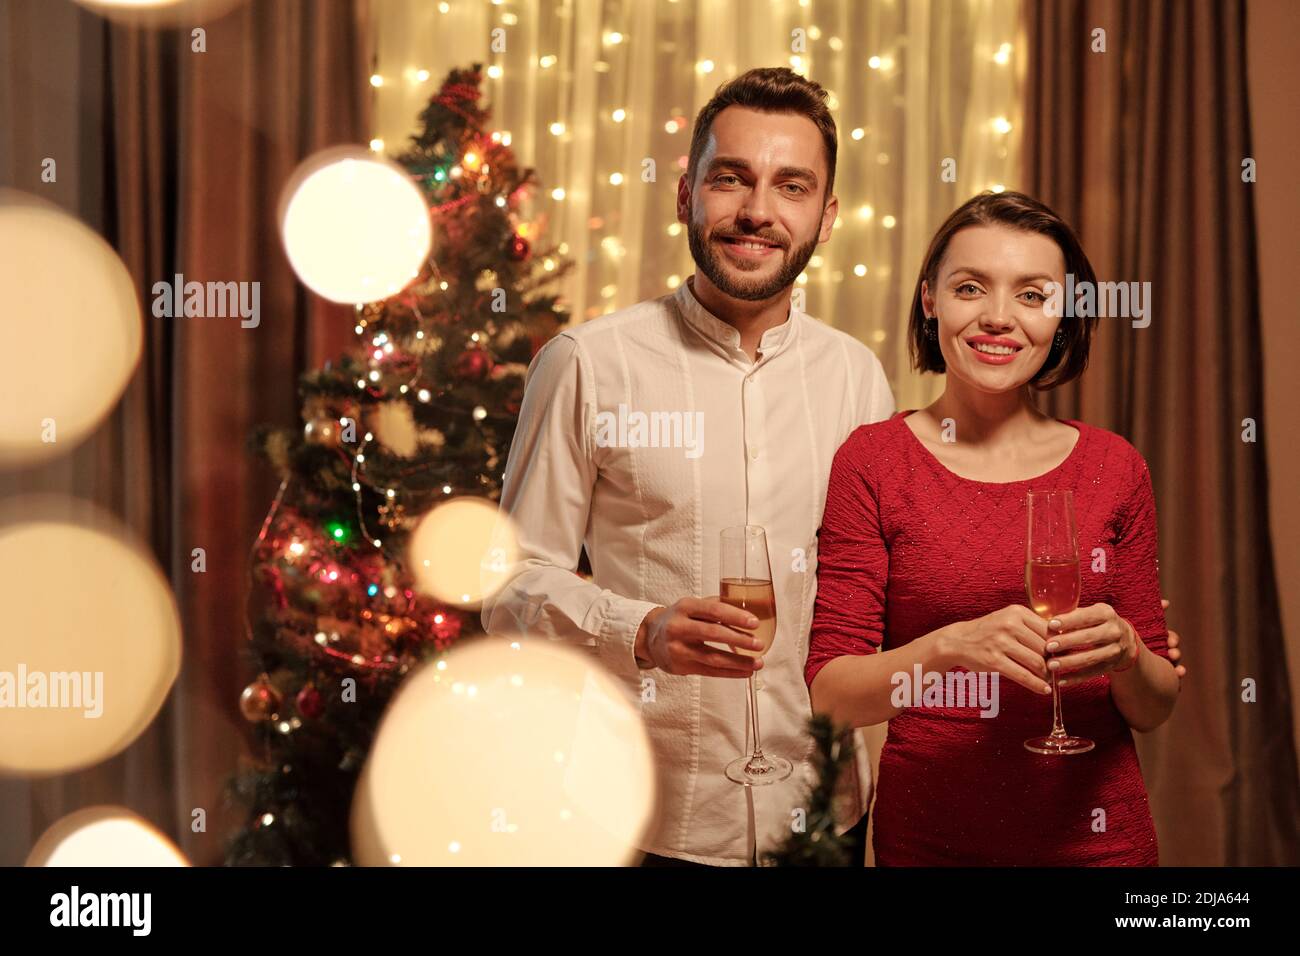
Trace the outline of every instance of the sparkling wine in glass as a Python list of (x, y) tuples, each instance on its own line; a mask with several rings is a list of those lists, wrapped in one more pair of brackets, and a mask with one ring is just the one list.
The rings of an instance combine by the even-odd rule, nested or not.
[[(770, 649), (776, 634), (776, 607), (765, 533), (760, 526), (740, 526), (721, 530), (720, 597), (722, 602), (747, 611), (759, 619), (758, 627), (742, 632), (758, 639), (762, 645), (761, 651), (733, 646), (732, 650), (745, 656), (761, 657)], [(730, 761), (725, 769), (727, 777), (734, 782), (748, 786), (768, 785), (789, 777), (792, 771), (791, 762), (781, 757), (764, 754), (761, 746), (755, 678), (751, 673), (748, 678), (749, 710), (753, 740), (753, 752)]]
[[(1030, 607), (1041, 617), (1048, 620), (1076, 609), (1080, 598), (1081, 583), (1071, 490), (1043, 492), (1028, 492), (1027, 500), (1028, 529), (1026, 567), (1026, 587)], [(1092, 740), (1068, 734), (1064, 728), (1057, 674), (1053, 669), (1051, 676), (1053, 707), (1053, 726), (1049, 735), (1024, 740), (1024, 748), (1037, 753), (1055, 755), (1079, 754), (1092, 750), (1095, 745)]]

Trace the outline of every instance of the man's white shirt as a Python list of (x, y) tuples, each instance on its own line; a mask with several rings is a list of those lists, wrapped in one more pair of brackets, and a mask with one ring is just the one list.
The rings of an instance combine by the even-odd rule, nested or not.
[[(786, 322), (763, 333), (755, 362), (740, 347), (739, 332), (701, 307), (687, 281), (672, 293), (561, 331), (534, 356), (504, 479), (501, 508), (512, 524), (520, 559), (506, 570), (504, 586), (484, 601), (482, 620), (489, 633), (560, 637), (590, 647), (626, 685), (641, 713), (654, 749), (659, 800), (655, 823), (642, 850), (714, 865), (744, 865), (789, 837), (811, 776), (810, 700), (803, 675), (816, 587), (816, 542), (833, 455), (855, 427), (891, 416), (895, 403), (879, 360), (863, 343), (792, 308)], [(746, 680), (670, 675), (657, 668), (639, 669), (632, 646), (646, 612), (684, 598), (719, 594), (719, 531), (748, 523), (766, 528), (777, 606), (777, 635), (758, 677), (759, 722), (764, 751), (791, 759), (796, 771), (784, 782), (760, 788), (741, 787), (723, 776), (726, 763), (750, 749)], [(850, 822), (858, 820), (870, 803), (870, 769), (858, 736), (856, 784)], [(584, 543), (593, 569), (590, 582), (575, 573)]]

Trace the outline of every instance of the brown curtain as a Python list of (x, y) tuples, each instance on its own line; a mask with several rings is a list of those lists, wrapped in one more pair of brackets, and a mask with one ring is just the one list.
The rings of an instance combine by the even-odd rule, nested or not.
[[(1135, 329), (1128, 319), (1101, 319), (1089, 370), (1081, 380), (1048, 396), (1046, 408), (1058, 416), (1080, 418), (1128, 437), (1150, 464), (1158, 503), (1162, 586), (1172, 603), (1169, 622), (1184, 638), (1189, 673), (1172, 721), (1138, 743), (1166, 865), (1294, 865), (1300, 862), (1300, 793), (1269, 525), (1265, 441), (1286, 439), (1264, 421), (1252, 186), (1242, 182), (1242, 160), (1252, 155), (1246, 83), (1244, 11), (1242, 0), (1025, 0), (1028, 45), (1024, 144), (1025, 186), (1074, 224), (1102, 281), (1150, 281), (1152, 293), (1151, 325)], [(1258, 441), (1243, 442), (1243, 419), (1257, 423)], [(1255, 683), (1255, 702), (1243, 701), (1243, 681)], [(1093, 52), (1097, 28), (1105, 30), (1105, 52)]]
[[(329, 145), (369, 139), (368, 0), (249, 0), (219, 19), (204, 23), (206, 52), (195, 51), (191, 30), (114, 25), (63, 0), (11, 0), (0, 13), (0, 123), (13, 134), (0, 145), (0, 183), (46, 196), (98, 230), (115, 246), (137, 283), (146, 321), (145, 358), (111, 419), (68, 457), (41, 468), (0, 476), (0, 494), (53, 488), (96, 501), (128, 522), (170, 577), (185, 629), (183, 668), (167, 705), (148, 731), (121, 756), (86, 771), (40, 782), (0, 780), (0, 864), (20, 863), (39, 833), (64, 814), (97, 802), (132, 807), (174, 838), (195, 863), (219, 863), (224, 837), (241, 819), (223, 808), (222, 791), (244, 748), (237, 696), (249, 678), (241, 656), (249, 549), (275, 492), (274, 478), (245, 451), (249, 430), (259, 422), (290, 424), (298, 418), (297, 374), (337, 354), (351, 329), (351, 312), (308, 295), (296, 281), (278, 242), (276, 216), (280, 187), (303, 157)], [(242, 329), (238, 318), (153, 318), (151, 286), (178, 273), (187, 281), (260, 282), (260, 325)], [(40, 160), (58, 156), (60, 182), (40, 184)], [(195, 547), (206, 551), (206, 573), (190, 570)], [(195, 808), (206, 811), (206, 832), (192, 832)]]

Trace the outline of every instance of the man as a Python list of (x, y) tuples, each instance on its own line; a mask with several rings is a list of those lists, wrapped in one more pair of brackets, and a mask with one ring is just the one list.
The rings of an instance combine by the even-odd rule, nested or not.
[[(673, 293), (565, 330), (538, 352), (530, 367), (519, 423), (507, 464), (500, 508), (513, 522), (521, 557), (482, 612), (489, 633), (545, 634), (588, 644), (636, 696), (654, 748), (661, 810), (646, 843), (647, 861), (747, 866), (788, 836), (807, 781), (809, 699), (802, 672), (815, 593), (816, 543), (832, 456), (855, 427), (890, 416), (895, 404), (879, 361), (866, 346), (791, 307), (791, 289), (818, 244), (829, 239), (839, 206), (833, 191), (837, 138), (822, 88), (783, 67), (752, 70), (722, 86), (698, 116), (676, 206), (698, 270)], [(777, 606), (777, 637), (762, 662), (721, 648), (738, 643), (734, 627), (754, 626), (747, 613), (719, 603), (719, 531), (746, 523), (766, 528)], [(792, 760), (796, 773), (768, 787), (741, 787), (724, 777), (725, 764), (749, 750), (746, 677), (755, 672), (763, 750)], [(864, 817), (870, 791), (861, 766), (852, 820)], [(593, 571), (591, 582), (574, 575), (584, 542)]]

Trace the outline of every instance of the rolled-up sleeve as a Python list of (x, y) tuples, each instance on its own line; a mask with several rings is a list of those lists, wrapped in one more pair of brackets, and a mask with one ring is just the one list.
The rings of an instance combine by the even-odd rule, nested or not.
[(646, 614), (659, 605), (618, 595), (579, 576), (576, 571), (590, 512), (592, 493), (598, 474), (594, 453), (595, 385), (579, 341), (563, 332), (538, 351), (527, 372), (524, 397), (505, 472), (498, 521), (490, 554), (503, 555), (485, 577), (482, 623), (488, 634), (538, 636), (562, 639), (591, 648), (614, 674), (634, 683), (640, 678), (634, 654), (635, 637)]

